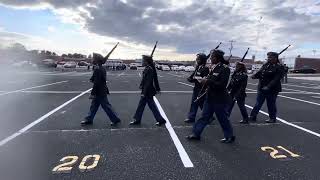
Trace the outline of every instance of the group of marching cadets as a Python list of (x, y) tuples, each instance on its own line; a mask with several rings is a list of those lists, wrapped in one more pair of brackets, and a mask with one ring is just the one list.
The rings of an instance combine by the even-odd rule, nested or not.
[[(192, 100), (186, 123), (194, 123), (192, 133), (186, 137), (189, 140), (200, 140), (203, 131), (207, 125), (211, 123), (214, 113), (223, 131), (224, 137), (221, 141), (223, 143), (231, 143), (235, 141), (235, 137), (232, 126), (229, 119), (236, 101), (243, 117), (240, 123), (245, 124), (256, 121), (256, 117), (266, 99), (270, 119), (265, 122), (270, 123), (275, 123), (277, 111), (276, 104), (277, 95), (281, 90), (281, 80), (285, 71), (278, 58), (281, 53), (271, 52), (267, 53), (268, 59), (258, 72), (251, 77), (259, 80), (256, 103), (249, 117), (245, 105), (246, 89), (248, 78), (246, 67), (244, 63), (238, 61), (229, 83), (230, 73), (229, 62), (224, 59), (224, 52), (216, 48), (210, 52), (208, 56), (202, 53), (198, 54), (196, 58), (197, 65), (194, 72), (186, 79), (190, 82), (195, 84), (193, 91)], [(106, 70), (101, 66), (105, 62), (107, 58), (103, 58), (100, 54), (93, 53), (93, 63), (98, 67), (94, 69), (93, 75), (90, 80), (93, 84), (90, 98), (92, 101), (88, 115), (80, 124), (85, 125), (92, 124), (95, 115), (100, 105), (109, 117), (113, 126), (117, 125), (121, 121), (109, 102), (107, 96), (109, 93), (106, 83)], [(141, 97), (133, 119), (130, 125), (140, 125), (144, 109), (147, 103), (156, 120), (156, 125), (161, 126), (167, 122), (161, 115), (157, 107), (153, 97), (160, 92), (160, 88), (156, 70), (152, 56), (142, 55), (144, 70), (140, 86), (141, 92)], [(199, 106), (202, 111), (200, 119), (196, 120), (196, 116)], [(209, 57), (211, 64), (207, 68), (206, 63)]]
[[(211, 64), (209, 70), (208, 75), (202, 75), (195, 70), (195, 74), (205, 78), (195, 81), (194, 74), (188, 78), (188, 81), (195, 83), (190, 110), (188, 117), (184, 122), (195, 122), (193, 126), (192, 133), (185, 138), (191, 140), (200, 140), (204, 129), (209, 123), (214, 113), (223, 131), (224, 137), (221, 141), (223, 143), (231, 143), (235, 141), (235, 137), (232, 126), (229, 119), (235, 103), (236, 101), (242, 116), (241, 124), (247, 124), (250, 122), (256, 122), (257, 116), (265, 100), (266, 100), (269, 114), (269, 118), (265, 123), (275, 123), (277, 115), (276, 100), (279, 92), (281, 92), (281, 80), (285, 72), (285, 68), (280, 63), (278, 57), (280, 53), (272, 52), (267, 53), (268, 58), (266, 63), (262, 66), (260, 70), (252, 76), (252, 79), (258, 79), (259, 81), (257, 93), (256, 103), (249, 116), (245, 106), (246, 90), (248, 78), (246, 66), (243, 62), (238, 62), (229, 82), (230, 70), (228, 66), (229, 62), (224, 59), (224, 52), (220, 50), (216, 49), (210, 52), (210, 58)], [(202, 111), (201, 116), (197, 121), (195, 119), (198, 107), (201, 107)], [(206, 92), (201, 95), (199, 90), (199, 86), (206, 87)], [(199, 64), (198, 59), (196, 64), (200, 67), (206, 64)], [(199, 59), (199, 53), (196, 58)]]

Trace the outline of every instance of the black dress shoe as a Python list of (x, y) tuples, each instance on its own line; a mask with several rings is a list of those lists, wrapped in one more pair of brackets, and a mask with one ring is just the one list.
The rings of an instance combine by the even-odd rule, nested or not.
[(120, 121), (113, 122), (112, 121), (110, 125), (113, 126), (119, 125), (118, 124), (122, 121), (118, 120)]
[(141, 121), (133, 120), (135, 121), (130, 122), (129, 125), (140, 125), (141, 123)]
[(92, 121), (84, 120), (82, 122), (81, 120), (81, 125), (92, 125), (94, 123)]
[(200, 140), (201, 139), (200, 136), (197, 136), (193, 134), (186, 136), (186, 139), (191, 140)]
[(187, 118), (187, 119), (184, 120), (185, 123), (194, 123), (195, 121), (195, 120)]
[(269, 119), (264, 122), (268, 123), (276, 123), (276, 119)]
[(222, 143), (233, 143), (235, 140), (235, 136), (233, 136), (229, 138), (224, 138), (219, 141)]
[(254, 122), (258, 121), (257, 120), (256, 116), (250, 116), (249, 119), (249, 121)]
[(240, 121), (239, 122), (239, 123), (244, 124), (249, 124), (249, 120), (248, 119), (244, 119)]
[(162, 126), (161, 125), (166, 123), (166, 121), (161, 121), (159, 122), (158, 122), (154, 125), (158, 126)]

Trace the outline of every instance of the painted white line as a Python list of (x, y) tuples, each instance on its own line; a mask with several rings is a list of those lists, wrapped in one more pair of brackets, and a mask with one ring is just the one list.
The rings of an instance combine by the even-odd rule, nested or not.
[(49, 84), (48, 84), (37, 86), (26, 88), (18, 90), (8, 92), (4, 93), (1, 93), (0, 96), (2, 95), (6, 95), (9, 94), (23, 91), (36, 88), (48, 86), (58, 84), (64, 83), (69, 81), (59, 81), (61, 82), (57, 82)]
[(140, 72), (139, 71), (139, 76), (142, 77)]
[[(308, 83), (301, 83), (301, 84), (315, 86), (319, 86), (320, 84), (316, 84)], [(290, 84), (291, 86), (291, 83)]]
[(280, 97), (289, 99), (298, 101), (307, 103), (315, 105), (320, 106), (320, 104), (318, 103), (313, 102), (304, 100), (302, 99), (295, 98), (281, 95), (277, 95)]
[(0, 141), (0, 146), (2, 146), (13, 139), (25, 132), (37, 124), (44, 120), (51, 115), (72, 102), (83, 95), (90, 91), (93, 88), (91, 88), (87, 90), (78, 95), (61, 105), (44, 115), (39, 118), (28, 125), (21, 129), (17, 132), (6, 138)]
[[(320, 134), (310, 130), (297, 125), (284, 120), (278, 117), (276, 119), (281, 122), (288, 125), (301, 130), (316, 136), (320, 138)], [(269, 114), (265, 112), (260, 110), (259, 112), (267, 116), (269, 116)], [(244, 105), (247, 107), (251, 109), (253, 109), (253, 107), (248, 105)]]
[(184, 76), (174, 75), (176, 74), (166, 73), (169, 75), (175, 76), (181, 78)]
[(320, 96), (310, 96), (316, 99), (320, 99)]
[(119, 77), (125, 74), (125, 72), (123, 72), (119, 74), (118, 77)]
[(187, 153), (181, 143), (172, 126), (170, 122), (160, 104), (157, 98), (154, 95), (154, 100), (157, 106), (162, 117), (166, 120), (166, 124), (165, 125), (173, 141), (178, 152), (183, 163), (185, 168), (190, 168), (194, 167), (194, 166)]
[(180, 84), (187, 85), (185, 86), (195, 87), (193, 85), (181, 82), (177, 82)]

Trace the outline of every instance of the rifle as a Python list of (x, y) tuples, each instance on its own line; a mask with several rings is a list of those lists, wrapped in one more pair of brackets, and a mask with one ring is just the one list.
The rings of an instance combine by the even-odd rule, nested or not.
[(248, 48), (241, 60), (240, 62), (243, 62), (250, 48)]
[[(199, 94), (194, 102), (197, 102), (205, 96), (208, 92), (208, 89), (210, 88), (207, 87), (204, 93), (201, 94), (201, 93), (206, 85), (207, 84), (204, 84), (201, 89), (199, 93), (200, 95)], [(241, 60), (242, 63), (245, 58), (249, 50), (249, 48), (248, 48)], [(206, 78), (208, 78), (211, 74), (212, 76), (213, 71), (214, 70), (212, 70)], [(230, 60), (232, 55), (229, 57)]]
[(215, 50), (219, 48), (219, 47), (222, 43), (221, 41), (214, 49), (210, 51), (210, 52), (207, 56), (207, 60), (209, 58), (213, 50)]
[(151, 56), (152, 58), (154, 53), (154, 52), (157, 46), (158, 41), (157, 40), (152, 51)]
[(109, 58), (109, 57), (116, 48), (118, 46), (119, 42), (113, 47), (113, 49), (105, 56), (104, 60), (105, 59), (106, 62)]
[(289, 45), (279, 53), (277, 54), (280, 55), (281, 54), (288, 49), (291, 45)]

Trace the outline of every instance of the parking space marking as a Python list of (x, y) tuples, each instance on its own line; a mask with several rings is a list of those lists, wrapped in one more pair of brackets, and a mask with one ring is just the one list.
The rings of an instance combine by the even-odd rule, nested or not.
[(166, 73), (169, 75), (175, 76), (181, 78), (184, 76), (174, 75), (176, 74)]
[(298, 101), (307, 103), (315, 105), (320, 106), (320, 104), (318, 103), (313, 102), (301, 99), (290, 97), (281, 95), (277, 95), (280, 97), (289, 99)]
[(180, 84), (187, 85), (185, 86), (195, 87), (193, 85), (181, 82), (177, 82)]
[(15, 133), (4, 139), (0, 141), (0, 146), (2, 146), (15, 138), (28, 130), (37, 124), (44, 120), (51, 115), (58, 111), (62, 108), (69, 104), (75, 100), (82, 96), (88, 92), (91, 91), (92, 88), (91, 88), (87, 90), (82, 92), (82, 93), (78, 95), (61, 105), (44, 115), (39, 118), (28, 125), (21, 129)]
[(157, 98), (154, 95), (154, 100), (157, 106), (162, 117), (166, 120), (166, 124), (165, 125), (173, 141), (181, 159), (183, 163), (185, 168), (190, 168), (194, 167), (194, 166), (187, 153), (182, 145), (171, 124), (165, 113), (160, 104)]
[[(301, 130), (313, 135), (314, 135), (320, 138), (320, 134), (318, 133), (305, 128), (289, 122), (285, 120), (278, 117), (276, 119), (281, 122), (285, 124)], [(259, 112), (267, 116), (269, 116), (269, 114), (261, 110)], [(245, 106), (251, 109), (253, 109), (253, 107), (249, 105), (246, 104)]]
[(69, 81), (59, 81), (61, 82), (57, 82), (43, 85), (31, 87), (17, 90), (13, 91), (10, 91), (5, 93), (1, 93), (0, 96), (2, 95), (6, 95), (9, 94), (23, 91), (36, 88), (44, 87), (53, 85), (58, 84), (64, 83)]
[[(320, 134), (307, 129), (297, 125), (289, 122), (277, 117), (276, 119), (283, 123), (296, 128), (304, 131), (314, 135), (318, 137), (320, 137)], [(300, 101), (309, 103), (317, 105), (320, 105), (320, 104), (312, 102), (299, 99), (295, 98), (288, 97), (286, 96), (279, 95), (277, 96), (289, 98), (291, 99)], [(259, 112), (263, 114), (268, 116), (269, 114), (261, 110)], [(248, 105), (244, 105), (247, 107), (251, 109), (253, 109), (253, 107)]]

